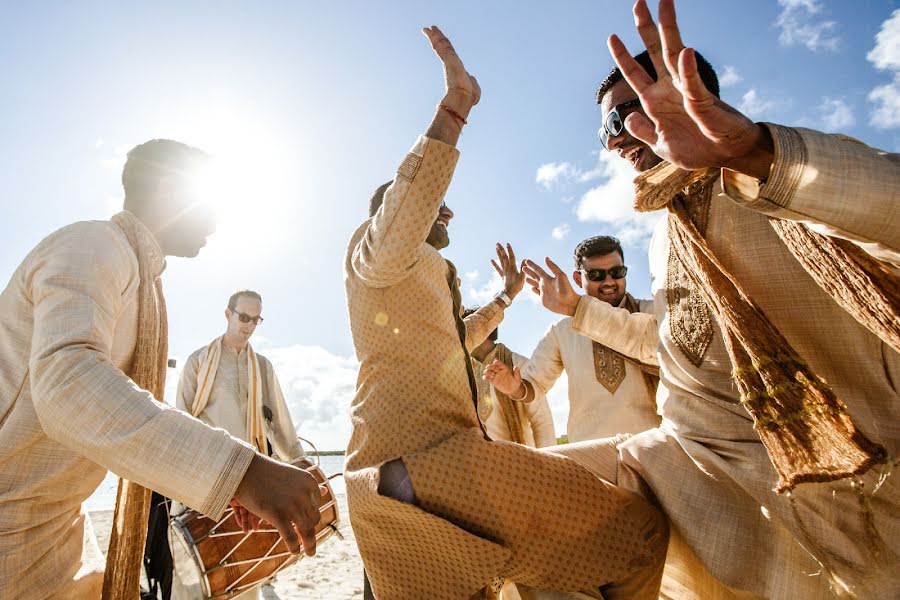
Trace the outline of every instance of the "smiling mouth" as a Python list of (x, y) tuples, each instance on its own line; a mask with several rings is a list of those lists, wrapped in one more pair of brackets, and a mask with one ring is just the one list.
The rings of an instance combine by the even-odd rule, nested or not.
[(617, 288), (614, 286), (606, 286), (601, 288), (600, 287), (599, 292), (604, 295), (613, 295), (617, 292)]
[(449, 221), (445, 219), (441, 218), (440, 218), (436, 220), (435, 224), (442, 227), (445, 229), (447, 229), (449, 225)]
[(630, 149), (620, 154), (621, 157), (626, 159), (630, 161), (633, 166), (636, 167), (638, 162), (643, 155), (643, 148), (640, 146), (635, 146)]

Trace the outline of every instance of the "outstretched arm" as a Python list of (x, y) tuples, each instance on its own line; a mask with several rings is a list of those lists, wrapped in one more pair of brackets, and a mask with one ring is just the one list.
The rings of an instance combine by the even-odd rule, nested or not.
[[(486, 304), (467, 317), (463, 318), (466, 329), (466, 347), (470, 352), (480, 345), (503, 320), (506, 304), (498, 299)], [(525, 277), (524, 273), (516, 263), (516, 256), (510, 244), (503, 245), (496, 243), (497, 260), (491, 260), (491, 264), (503, 280), (503, 293), (512, 301), (524, 287)]]
[(453, 174), (458, 156), (455, 146), (472, 107), (479, 101), (481, 92), (476, 79), (467, 72), (461, 60), (450, 42), (436, 26), (423, 29), (442, 64), (445, 81), (445, 93), (424, 136), (419, 139), (398, 168), (393, 183), (385, 191), (382, 205), (369, 222), (365, 234), (353, 250), (352, 269), (361, 280), (374, 287), (387, 287), (403, 279), (416, 262), (421, 248), (435, 220)]

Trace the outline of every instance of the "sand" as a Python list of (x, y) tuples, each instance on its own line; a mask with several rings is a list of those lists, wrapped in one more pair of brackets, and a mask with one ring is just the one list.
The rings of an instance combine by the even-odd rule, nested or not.
[[(345, 539), (341, 540), (333, 535), (319, 547), (315, 557), (305, 557), (278, 574), (274, 587), (278, 598), (282, 600), (345, 600), (354, 599), (361, 600), (363, 596), (363, 567), (349, 522), (345, 495), (336, 494), (340, 509), (340, 530)], [(108, 546), (112, 515), (112, 510), (92, 511), (90, 515), (100, 547), (105, 550)], [(263, 600), (271, 600), (277, 596), (267, 594)]]

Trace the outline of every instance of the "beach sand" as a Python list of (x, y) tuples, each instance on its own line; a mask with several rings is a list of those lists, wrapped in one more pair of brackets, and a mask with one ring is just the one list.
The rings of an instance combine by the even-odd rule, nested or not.
[[(339, 528), (345, 539), (332, 536), (319, 547), (315, 557), (305, 557), (278, 574), (274, 587), (278, 598), (282, 600), (361, 600), (363, 596), (363, 566), (348, 519), (346, 497), (341, 494), (335, 494), (341, 511)], [(103, 510), (90, 512), (94, 530), (101, 548), (105, 551), (108, 546), (113, 510)], [(273, 596), (266, 596), (265, 600), (273, 599)]]

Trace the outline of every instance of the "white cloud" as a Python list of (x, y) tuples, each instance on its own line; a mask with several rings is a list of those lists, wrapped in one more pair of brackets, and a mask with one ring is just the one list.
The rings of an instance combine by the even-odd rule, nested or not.
[(835, 51), (839, 48), (840, 38), (835, 32), (837, 25), (835, 21), (824, 20), (816, 16), (822, 11), (822, 4), (817, 0), (778, 0), (783, 9), (776, 20), (775, 24), (780, 30), (779, 41), (783, 46), (804, 45), (811, 51), (826, 50)]
[(567, 179), (574, 176), (576, 171), (571, 163), (563, 162), (561, 163), (548, 163), (540, 166), (537, 170), (535, 181), (540, 184), (547, 190), (560, 179)]
[(825, 130), (833, 132), (844, 130), (854, 125), (855, 121), (854, 115), (852, 109), (843, 98), (833, 98), (825, 97), (819, 107), (822, 114), (822, 122)]
[(764, 115), (773, 109), (777, 105), (774, 101), (763, 99), (756, 90), (755, 88), (751, 88), (748, 92), (745, 93), (738, 107), (739, 110), (750, 118), (759, 117)]
[(562, 240), (571, 232), (571, 227), (566, 223), (564, 223), (552, 229), (551, 235), (554, 239), (558, 240)]
[(738, 73), (735, 67), (729, 65), (725, 65), (719, 78), (719, 84), (721, 88), (729, 87), (743, 80), (742, 78)]
[(321, 347), (297, 345), (282, 347), (267, 348), (255, 340), (254, 347), (271, 360), (299, 435), (310, 440), (321, 450), (339, 450), (345, 448), (350, 437), (351, 427), (349, 408), (355, 393), (359, 363), (352, 357), (343, 357), (333, 354)]
[(892, 14), (882, 25), (880, 30), (876, 37), (874, 48), (868, 53), (867, 58), (877, 69), (887, 71), (891, 73), (893, 81), (876, 87), (870, 92), (868, 99), (877, 106), (871, 114), (870, 123), (874, 126), (880, 128), (900, 127), (900, 9), (896, 9)]
[(465, 283), (469, 284), (463, 297), (472, 301), (472, 304), (482, 305), (492, 300), (495, 295), (503, 289), (503, 280), (494, 270), (489, 280), (480, 285), (478, 284), (477, 280), (470, 280)]
[(602, 172), (604, 181), (583, 194), (576, 209), (576, 215), (580, 221), (607, 223), (613, 231), (598, 231), (597, 234), (610, 234), (620, 238), (623, 244), (647, 247), (654, 228), (664, 214), (661, 210), (653, 213), (638, 213), (633, 209), (634, 197), (633, 181), (636, 174), (629, 163), (613, 153), (606, 152), (599, 155), (598, 171)]

